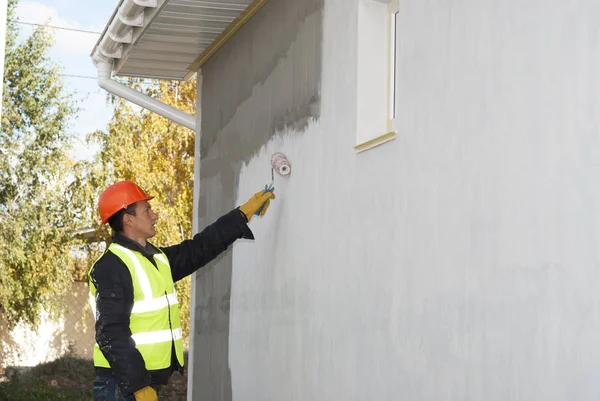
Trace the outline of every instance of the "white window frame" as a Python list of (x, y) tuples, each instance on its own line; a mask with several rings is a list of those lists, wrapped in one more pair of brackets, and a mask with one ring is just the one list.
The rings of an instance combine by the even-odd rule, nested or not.
[[(396, 87), (398, 66), (397, 39), (397, 15), (400, 10), (399, 0), (359, 0), (359, 18), (358, 68), (357, 143), (353, 148), (359, 153), (373, 148), (396, 139), (397, 135), (397, 92)], [(381, 29), (383, 19), (386, 23), (387, 29)], [(386, 78), (381, 80), (384, 70)]]
[(399, 57), (397, 45), (397, 34), (398, 30), (397, 17), (400, 11), (399, 6), (399, 1), (392, 1), (389, 6), (389, 42), (389, 72), (388, 99), (389, 111), (388, 125), (389, 131), (393, 131), (395, 127), (394, 121), (396, 121), (397, 114), (397, 92), (396, 81), (398, 77), (398, 59)]

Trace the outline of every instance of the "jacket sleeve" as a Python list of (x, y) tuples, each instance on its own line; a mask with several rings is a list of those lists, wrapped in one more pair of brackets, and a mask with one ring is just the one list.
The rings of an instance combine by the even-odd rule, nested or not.
[(239, 238), (249, 239), (253, 240), (254, 236), (247, 224), (246, 216), (237, 208), (221, 217), (214, 223), (208, 226), (201, 232), (197, 234), (190, 240), (186, 240), (179, 244), (161, 249), (168, 258), (170, 264), (174, 283), (178, 281), (194, 272), (207, 264), (223, 252)]
[(131, 276), (128, 269), (118, 257), (109, 251), (97, 262), (91, 272), (92, 283), (96, 288), (96, 341), (105, 357), (108, 361), (122, 393), (126, 396), (144, 387), (150, 385), (151, 377), (145, 367), (145, 363), (142, 356), (137, 349), (131, 335), (130, 326), (130, 315), (133, 305), (133, 286)]

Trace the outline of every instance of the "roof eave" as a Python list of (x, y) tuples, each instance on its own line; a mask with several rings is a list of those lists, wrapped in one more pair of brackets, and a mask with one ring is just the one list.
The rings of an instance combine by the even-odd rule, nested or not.
[(128, 57), (131, 49), (142, 37), (153, 21), (159, 14), (162, 9), (168, 2), (168, 0), (120, 0), (103, 32), (92, 50), (91, 57), (95, 65), (102, 61), (110, 61), (113, 65), (113, 75), (117, 75)]
[(240, 14), (205, 48), (198, 51), (199, 55), (188, 65), (175, 68), (167, 68), (163, 65), (153, 71), (149, 66), (147, 72), (144, 68), (130, 69), (128, 61), (131, 55), (138, 54), (134, 50), (161, 12), (168, 4), (170, 0), (120, 0), (111, 17), (94, 47), (91, 54), (94, 64), (109, 62), (112, 66), (112, 75), (133, 76), (142, 78), (171, 79), (185, 81), (191, 77), (222, 47), (231, 39), (242, 26), (248, 22), (269, 0), (252, 0)]

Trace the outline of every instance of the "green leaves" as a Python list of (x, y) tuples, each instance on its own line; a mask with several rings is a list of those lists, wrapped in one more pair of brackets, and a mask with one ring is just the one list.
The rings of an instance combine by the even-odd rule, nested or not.
[[(56, 65), (49, 59), (48, 52), (52, 44), (52, 36), (45, 28), (39, 28), (22, 43), (17, 43), (18, 28), (14, 23), (8, 23), (7, 32), (2, 105), (3, 109), (0, 130), (0, 230), (3, 234), (0, 238), (0, 308), (11, 326), (21, 320), (33, 323), (37, 321), (41, 307), (51, 305), (51, 300), (64, 292), (71, 280), (69, 272), (71, 260), (69, 245), (74, 242), (72, 234), (73, 228), (72, 209), (64, 201), (71, 164), (68, 157), (68, 152), (72, 139), (68, 132), (69, 125), (77, 110), (72, 94), (66, 91)], [(16, 0), (10, 0), (8, 11), (8, 20), (15, 19)]]
[[(52, 312), (57, 301), (74, 279), (86, 280), (88, 270), (110, 240), (109, 227), (100, 225), (96, 206), (99, 195), (110, 183), (130, 178), (155, 197), (152, 208), (161, 216), (157, 226), (158, 236), (151, 241), (158, 246), (177, 243), (191, 236), (193, 190), (194, 132), (147, 111), (141, 111), (122, 99), (109, 95), (109, 100), (114, 107), (113, 118), (106, 132), (98, 131), (89, 135), (88, 140), (99, 145), (100, 151), (93, 161), (74, 162), (67, 156), (73, 140), (68, 127), (78, 110), (73, 95), (66, 90), (57, 66), (47, 57), (53, 37), (45, 28), (37, 29), (24, 43), (17, 43), (18, 28), (14, 23), (8, 23), (7, 30), (4, 83), (0, 140), (0, 275), (0, 311), (11, 326), (20, 321), (36, 324), (42, 309)], [(149, 88), (146, 82), (130, 79), (127, 84), (191, 114), (195, 113), (196, 79), (184, 83), (152, 82)], [(190, 278), (177, 283), (184, 333), (188, 334)], [(91, 228), (95, 236), (94, 241), (85, 241), (74, 234), (84, 228)], [(8, 20), (14, 20), (16, 0), (9, 0)]]

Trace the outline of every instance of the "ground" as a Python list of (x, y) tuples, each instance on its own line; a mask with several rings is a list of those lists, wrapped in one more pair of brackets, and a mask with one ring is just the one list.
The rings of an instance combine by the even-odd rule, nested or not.
[[(92, 361), (75, 357), (71, 355), (66, 355), (55, 361), (39, 365), (30, 369), (13, 369), (0, 370), (0, 401), (71, 401), (92, 400), (92, 383), (94, 379), (94, 370)], [(186, 401), (187, 375), (182, 376), (175, 372), (168, 384), (161, 393), (160, 401)], [(185, 356), (187, 364), (187, 353)]]

